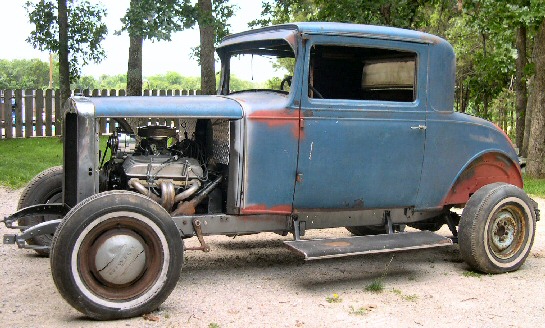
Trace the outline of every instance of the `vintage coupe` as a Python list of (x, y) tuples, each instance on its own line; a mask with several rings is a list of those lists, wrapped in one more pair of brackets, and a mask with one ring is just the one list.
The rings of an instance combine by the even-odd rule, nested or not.
[[(239, 235), (263, 232), (292, 233), (294, 240), (285, 244), (310, 259), (459, 244), (461, 256), (473, 269), (491, 274), (516, 270), (524, 263), (533, 242), (538, 211), (537, 204), (525, 194), (517, 155), (508, 137), (493, 123), (453, 111), (455, 71), (455, 57), (452, 47), (441, 38), (424, 33), (386, 27), (332, 23), (294, 23), (249, 31), (227, 37), (217, 49), (223, 71), (217, 96), (168, 97), (73, 97), (64, 109), (64, 165), (39, 174), (22, 193), (18, 211), (4, 220), (8, 226), (22, 230), (20, 234), (4, 235), (4, 242), (50, 254), (52, 275), (59, 292), (74, 307), (88, 316), (100, 319), (132, 317), (154, 310), (167, 298), (181, 275), (185, 238), (197, 237), (204, 252), (210, 250), (205, 237), (211, 234)], [(304, 240), (305, 230), (344, 226), (356, 236), (349, 238)], [(263, 88), (231, 91), (234, 79), (250, 69), (256, 80), (267, 78)], [(116, 122), (117, 131), (109, 136), (106, 149), (99, 150), (100, 121), (106, 118)], [(446, 223), (453, 235), (449, 238), (433, 233)], [(158, 118), (168, 124), (153, 125)], [(463, 207), (461, 216), (452, 211)]]

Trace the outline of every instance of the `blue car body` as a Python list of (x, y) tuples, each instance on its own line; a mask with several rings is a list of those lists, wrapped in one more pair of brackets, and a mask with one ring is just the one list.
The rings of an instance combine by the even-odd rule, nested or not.
[[(218, 95), (186, 97), (138, 97), (94, 98), (74, 97), (67, 111), (67, 123), (72, 113), (91, 120), (103, 117), (168, 117), (202, 119), (223, 119), (229, 121), (229, 179), (226, 191), (225, 213), (231, 215), (300, 215), (324, 219), (314, 227), (337, 226), (333, 211), (346, 220), (355, 216), (354, 224), (382, 224), (382, 214), (372, 214), (374, 209), (397, 210), (393, 223), (404, 223), (432, 217), (451, 207), (462, 207), (481, 186), (502, 181), (522, 188), (522, 179), (516, 153), (510, 140), (496, 125), (482, 119), (453, 111), (455, 68), (455, 56), (452, 48), (444, 39), (424, 33), (394, 28), (336, 23), (294, 23), (255, 30), (230, 36), (216, 49), (221, 58), (223, 71)], [(295, 61), (289, 93), (276, 90), (249, 90), (231, 93), (229, 82), (230, 56), (245, 52), (249, 47), (276, 54), (291, 54)], [(400, 67), (414, 67), (413, 75), (398, 90), (388, 85), (366, 89), (367, 93), (374, 95), (369, 99), (334, 94), (335, 87), (350, 78), (342, 74), (373, 74), (348, 65), (345, 72), (327, 71), (327, 64), (335, 65), (337, 57), (355, 56), (360, 53), (375, 53), (373, 59), (361, 64), (361, 59), (353, 61), (354, 65), (381, 65), (399, 57)], [(99, 192), (98, 178), (67, 163), (75, 155), (65, 154), (65, 168), (77, 170), (66, 175), (75, 177), (64, 187), (68, 205), (73, 206), (89, 196)], [(98, 169), (97, 161), (89, 161), (97, 151), (87, 138), (78, 153), (79, 159)], [(80, 121), (77, 128), (67, 124), (67, 134), (78, 132), (82, 136), (93, 134), (91, 121)], [(358, 76), (356, 80), (364, 90), (369, 82)], [(331, 78), (323, 78), (320, 86), (317, 76), (326, 72)], [(320, 72), (316, 66), (321, 59), (323, 65)], [(325, 98), (315, 87), (322, 88)], [(395, 79), (384, 83), (397, 84)]]
[[(274, 27), (231, 36), (218, 49), (219, 55), (226, 54), (240, 42), (248, 42), (281, 36), (295, 49), (297, 60), (290, 94), (286, 96), (273, 93), (235, 94), (227, 96), (241, 103), (244, 113), (243, 121), (239, 123), (244, 147), (242, 182), (239, 189), (242, 196), (238, 207), (241, 213), (287, 213), (315, 210), (339, 210), (359, 208), (412, 208), (418, 211), (435, 210), (448, 206), (462, 206), (476, 190), (486, 184), (497, 181), (506, 182), (522, 187), (522, 181), (516, 153), (509, 139), (497, 126), (479, 118), (453, 112), (455, 67), (455, 56), (452, 48), (445, 40), (428, 34), (394, 28), (334, 23), (300, 23)], [(416, 99), (410, 102), (350, 100), (344, 99), (315, 99), (308, 97), (309, 55), (314, 44), (373, 47), (411, 51), (418, 55)]]

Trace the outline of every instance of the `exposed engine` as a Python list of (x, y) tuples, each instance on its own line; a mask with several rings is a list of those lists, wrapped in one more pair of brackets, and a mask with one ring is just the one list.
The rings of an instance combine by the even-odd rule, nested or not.
[[(163, 206), (169, 213), (176, 210), (176, 206), (180, 207), (182, 201), (189, 199), (209, 182), (208, 170), (206, 166), (206, 162), (204, 146), (195, 140), (189, 139), (186, 132), (184, 137), (181, 141), (175, 129), (167, 126), (147, 126), (139, 128), (136, 135), (123, 132), (116, 132), (109, 138), (106, 149), (101, 161), (101, 190), (111, 190), (116, 189), (136, 191), (149, 197)], [(109, 160), (104, 164), (104, 160), (109, 147), (111, 151)]]

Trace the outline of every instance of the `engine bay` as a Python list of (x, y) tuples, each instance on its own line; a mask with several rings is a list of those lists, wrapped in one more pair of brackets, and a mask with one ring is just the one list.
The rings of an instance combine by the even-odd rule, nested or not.
[[(100, 174), (99, 183), (101, 191), (114, 190), (128, 190), (140, 193), (150, 198), (158, 203), (170, 213), (183, 214), (190, 214), (202, 212), (210, 212), (210, 208), (218, 209), (223, 207), (223, 197), (217, 197), (222, 193), (215, 192), (214, 204), (210, 204), (209, 193), (219, 185), (227, 166), (213, 160), (210, 152), (212, 135), (211, 122), (198, 123), (194, 133), (190, 133), (186, 129), (181, 137), (175, 128), (162, 125), (153, 125), (138, 127), (135, 133), (119, 128), (108, 138), (106, 149), (102, 151), (100, 162)], [(190, 210), (181, 210), (183, 203), (188, 203), (195, 198), (200, 198), (195, 202)], [(210, 188), (210, 184), (214, 184), (214, 188)]]

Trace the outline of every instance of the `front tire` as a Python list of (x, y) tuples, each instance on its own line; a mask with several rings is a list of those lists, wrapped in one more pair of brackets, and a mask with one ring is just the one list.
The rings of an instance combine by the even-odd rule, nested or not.
[(459, 242), (461, 257), (474, 269), (486, 273), (503, 273), (517, 270), (525, 261), (529, 253), (534, 240), (536, 219), (534, 207), (530, 199), (523, 190), (515, 186), (503, 183), (494, 183), (481, 188), (471, 197), (463, 211), (459, 226)]
[[(41, 204), (54, 203), (62, 203), (62, 190), (63, 166), (56, 166), (43, 171), (34, 177), (24, 189), (19, 200), (18, 206), (18, 210), (29, 206)], [(59, 216), (53, 215), (38, 215), (34, 216), (21, 218), (18, 225), (30, 227), (43, 222), (60, 218)], [(46, 246), (50, 246), (53, 236), (51, 235), (40, 235), (27, 240), (28, 245)], [(49, 249), (34, 250), (40, 255), (45, 256), (49, 256)]]
[(92, 196), (75, 206), (66, 216), (56, 231), (51, 250), (51, 268), (53, 279), (60, 293), (67, 302), (81, 312), (90, 317), (101, 320), (119, 319), (137, 316), (153, 311), (169, 296), (179, 279), (183, 260), (183, 243), (177, 228), (170, 216), (161, 206), (145, 196), (125, 191), (109, 191)]

